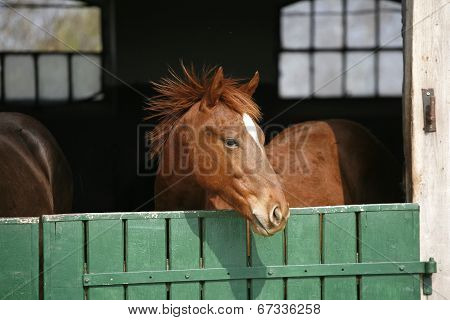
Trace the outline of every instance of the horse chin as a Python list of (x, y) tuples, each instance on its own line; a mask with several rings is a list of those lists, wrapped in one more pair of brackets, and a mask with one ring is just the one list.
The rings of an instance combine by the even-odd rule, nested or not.
[(269, 237), (273, 235), (274, 234), (270, 232), (258, 221), (260, 220), (254, 219), (250, 221), (250, 224), (253, 232), (260, 235), (267, 237)]
[[(250, 207), (244, 208), (246, 211), (239, 210), (243, 208), (239, 208), (234, 207), (217, 194), (209, 194), (207, 198), (207, 209), (218, 210), (235, 210), (241, 214), (243, 218), (248, 219), (253, 232), (257, 234), (262, 236), (269, 237), (280, 231), (284, 229), (286, 223), (283, 223), (281, 227), (273, 228), (267, 227), (263, 224), (265, 219), (262, 218), (258, 219), (258, 216), (261, 217), (261, 215), (251, 214), (252, 211)], [(257, 205), (253, 206), (257, 208)], [(261, 223), (260, 219), (263, 221)]]
[(273, 236), (275, 234), (285, 229), (286, 223), (283, 223), (279, 226), (275, 228), (271, 228), (265, 227), (255, 216), (254, 218), (249, 220), (252, 231), (257, 234), (260, 235), (267, 237)]

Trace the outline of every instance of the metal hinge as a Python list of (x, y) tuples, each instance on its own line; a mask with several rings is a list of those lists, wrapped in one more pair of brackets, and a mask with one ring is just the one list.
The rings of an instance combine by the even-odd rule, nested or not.
[(425, 295), (429, 295), (432, 291), (431, 284), (431, 274), (436, 272), (436, 263), (433, 258), (426, 262), (404, 262), (354, 263), (307, 265), (262, 266), (257, 267), (214, 268), (177, 270), (145, 271), (102, 273), (85, 273), (83, 276), (83, 284), (85, 287), (96, 286), (107, 286), (129, 284), (167, 283), (176, 282), (208, 281), (221, 280), (254, 279), (294, 278), (303, 278), (327, 276), (345, 276), (392, 275), (406, 274), (413, 275), (423, 274), (424, 284), (423, 290)]
[(424, 128), (423, 128), (426, 133), (432, 132), (436, 132), (436, 123), (435, 102), (434, 89), (430, 88), (431, 89), (422, 89), (423, 110), (424, 118)]
[(434, 259), (434, 258), (431, 257), (428, 262), (425, 262), (425, 271), (423, 275), (423, 294), (426, 295), (431, 295), (432, 293), (432, 273), (436, 273), (437, 271), (437, 265)]

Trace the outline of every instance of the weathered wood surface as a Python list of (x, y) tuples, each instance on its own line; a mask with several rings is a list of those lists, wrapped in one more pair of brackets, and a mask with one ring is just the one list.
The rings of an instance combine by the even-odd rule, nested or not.
[[(420, 253), (422, 258), (433, 256), (438, 263), (438, 273), (433, 276), (433, 295), (427, 299), (450, 299), (450, 142), (450, 39), (449, 35), (450, 25), (450, 0), (423, 1), (419, 0), (406, 0), (405, 5), (405, 72), (404, 95), (404, 130), (406, 165), (406, 178), (408, 193), (408, 201), (419, 203), (421, 208), (420, 215), (421, 225), (420, 232), (421, 246)], [(424, 133), (424, 124), (422, 94), (422, 89), (434, 89), (435, 97), (436, 121), (436, 132)]]
[[(359, 245), (359, 262), (408, 261), (419, 261), (419, 247), (418, 216), (417, 212), (411, 211), (393, 212), (385, 211), (375, 215), (367, 212), (361, 213), (359, 221), (360, 240)], [(378, 299), (420, 299), (420, 275), (388, 275), (362, 276), (360, 283), (360, 291), (361, 299), (367, 300)]]
[(81, 280), (84, 270), (85, 254), (84, 226), (82, 221), (76, 221), (72, 222), (56, 222), (53, 224), (43, 224), (43, 244), (46, 249), (44, 253), (44, 270), (46, 270), (44, 281), (44, 295), (45, 299), (52, 299), (77, 300), (84, 299), (84, 291), (83, 284)]
[[(166, 251), (167, 247), (166, 234), (166, 223), (165, 219), (151, 219), (149, 220), (130, 220), (126, 222), (126, 233), (125, 237), (126, 253), (125, 269), (129, 272), (151, 270), (166, 270)], [(126, 290), (127, 294), (127, 299), (134, 300), (153, 299), (158, 300), (162, 300), (167, 298), (166, 284), (151, 284), (147, 285), (139, 284), (137, 285), (129, 285)]]
[[(314, 213), (302, 215), (291, 215), (286, 232), (286, 261), (288, 265), (309, 264), (321, 264), (321, 247), (320, 214)], [(287, 279), (286, 283), (287, 289), (287, 299), (292, 300), (296, 299), (301, 300), (317, 300), (321, 299), (321, 281), (320, 277), (314, 277), (312, 278), (295, 278)], [(291, 229), (296, 230), (296, 232), (290, 232)]]
[[(280, 232), (269, 238), (260, 236), (252, 233), (251, 244), (250, 264), (252, 267), (265, 266), (273, 266), (284, 265), (284, 234)], [(283, 279), (255, 279), (251, 281), (251, 286), (250, 299), (254, 300), (258, 299), (259, 300), (266, 299), (264, 300), (283, 299), (284, 297), (284, 283)]]
[[(43, 216), (43, 274), (45, 299), (284, 299), (416, 299), (420, 297), (419, 275), (425, 267), (419, 263), (419, 207), (413, 204), (396, 204), (390, 205), (349, 206), (291, 209), (291, 216), (286, 231), (269, 238), (251, 235), (250, 253), (247, 257), (247, 228), (244, 220), (233, 212), (156, 212)], [(0, 293), (2, 298), (35, 299), (39, 298), (39, 219), (0, 219)], [(395, 263), (400, 262), (417, 264), (412, 274), (385, 275), (386, 270), (373, 275), (371, 262)], [(360, 273), (351, 273), (352, 266), (344, 263), (368, 263)], [(186, 269), (207, 269), (209, 276), (202, 279)], [(156, 280), (162, 272), (168, 276), (158, 283), (147, 280), (151, 271)], [(318, 273), (314, 271), (320, 264), (333, 273)], [(279, 269), (287, 266), (292, 266), (291, 271), (280, 276)], [(139, 272), (146, 274), (146, 281), (134, 281)], [(175, 273), (167, 274), (166, 270), (181, 270), (182, 281)], [(194, 281), (185, 282), (190, 272)], [(342, 264), (336, 269), (335, 263)], [(118, 276), (122, 281), (113, 280)], [(98, 276), (103, 279), (97, 283)]]
[[(356, 214), (352, 212), (337, 214), (324, 214), (323, 218), (322, 259), (322, 263), (328, 264), (333, 263), (353, 263), (357, 262), (357, 255), (356, 251), (357, 245), (356, 220)], [(323, 279), (323, 285), (322, 290), (324, 299), (331, 300), (343, 299), (348, 300), (357, 300), (357, 281), (356, 276), (338, 276)]]
[[(98, 273), (107, 272), (117, 272), (124, 271), (124, 225), (122, 220), (97, 220), (87, 222), (87, 237), (86, 241), (87, 253), (87, 265), (86, 270), (91, 273), (98, 272)], [(98, 287), (90, 288), (87, 293), (87, 298), (91, 300), (120, 300), (125, 298), (125, 288), (122, 286), (111, 286), (107, 287)]]
[[(171, 270), (196, 269), (201, 267), (201, 257), (200, 224), (200, 220), (195, 218), (191, 218), (187, 219), (171, 219), (169, 227), (169, 241), (169, 263), (170, 261), (169, 269)], [(193, 282), (191, 283), (172, 283), (170, 289), (170, 299), (175, 300), (197, 300), (201, 298), (201, 287), (199, 282)]]
[[(203, 224), (203, 264), (205, 268), (209, 268), (222, 267), (226, 268), (235, 267), (243, 267), (247, 266), (246, 240), (246, 224), (244, 220), (238, 217), (220, 218), (210, 217), (204, 219)], [(247, 280), (233, 280), (227, 281), (221, 280), (219, 281), (213, 281), (205, 282), (203, 289), (203, 295), (204, 299), (247, 299)]]
[(0, 299), (26, 299), (33, 300), (39, 298), (39, 218), (10, 218), (8, 219), (0, 219)]
[(286, 231), (268, 239), (251, 234), (250, 256), (247, 256), (247, 230), (244, 220), (230, 212), (157, 212), (44, 216), (45, 298), (50, 299), (167, 299), (348, 299), (419, 298), (418, 275), (362, 276), (358, 292), (358, 276), (350, 275), (276, 278), (272, 279), (228, 279), (200, 281), (134, 284), (116, 284), (109, 286), (83, 286), (82, 280), (83, 264), (87, 273), (97, 273), (178, 270), (205, 268), (238, 268), (259, 267), (265, 268), (264, 273), (270, 272), (270, 267), (289, 265), (306, 265), (369, 262), (418, 261), (419, 244), (418, 206), (413, 204), (396, 204), (390, 205), (349, 206), (291, 209), (291, 216)]

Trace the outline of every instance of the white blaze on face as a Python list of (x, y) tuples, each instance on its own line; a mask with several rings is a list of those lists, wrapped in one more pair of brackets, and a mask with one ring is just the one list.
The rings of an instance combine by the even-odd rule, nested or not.
[(258, 134), (256, 125), (251, 117), (246, 113), (244, 113), (243, 116), (243, 121), (247, 131), (257, 144), (258, 145), (260, 145), (260, 142), (258, 138)]

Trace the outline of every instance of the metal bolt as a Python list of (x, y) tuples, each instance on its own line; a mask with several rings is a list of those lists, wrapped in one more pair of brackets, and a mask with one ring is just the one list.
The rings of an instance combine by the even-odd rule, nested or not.
[(405, 268), (402, 264), (400, 267), (399, 265), (399, 270), (402, 271), (406, 270), (405, 269)]
[(85, 283), (88, 283), (89, 281), (88, 277), (87, 279), (86, 277), (84, 280)]
[(268, 275), (270, 276), (273, 275), (273, 271), (269, 270), (271, 271), (268, 271)]
[(186, 274), (185, 277), (187, 279), (191, 278), (190, 277), (190, 275)]
[(427, 96), (430, 96), (431, 94), (428, 90), (426, 93)]

